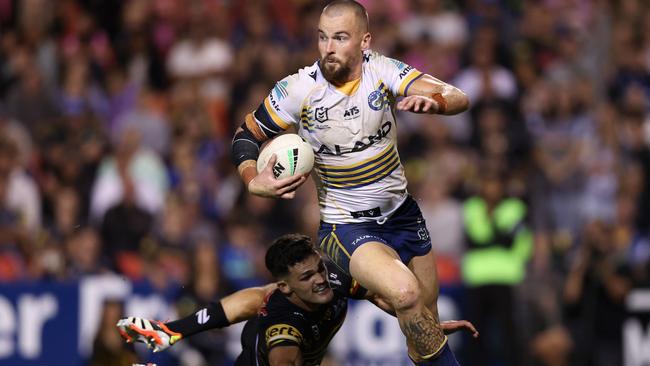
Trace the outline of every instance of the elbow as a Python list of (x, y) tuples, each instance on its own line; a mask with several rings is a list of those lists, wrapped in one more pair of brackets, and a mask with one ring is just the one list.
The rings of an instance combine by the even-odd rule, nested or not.
[(457, 114), (465, 111), (469, 108), (470, 104), (468, 96), (463, 92), (459, 89), (455, 88), (454, 95), (455, 104), (453, 109), (449, 110), (447, 114)]
[(470, 103), (468, 96), (463, 92), (459, 90), (460, 98), (461, 102), (459, 103), (461, 104), (460, 108), (460, 112), (467, 111), (465, 110), (469, 109)]

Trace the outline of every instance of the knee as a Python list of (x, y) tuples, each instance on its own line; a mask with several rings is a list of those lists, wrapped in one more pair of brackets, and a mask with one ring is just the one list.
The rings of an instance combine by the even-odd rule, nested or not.
[(422, 304), (422, 292), (417, 283), (405, 282), (398, 285), (394, 292), (390, 301), (392, 305), (396, 311), (402, 311), (411, 309), (416, 307)]

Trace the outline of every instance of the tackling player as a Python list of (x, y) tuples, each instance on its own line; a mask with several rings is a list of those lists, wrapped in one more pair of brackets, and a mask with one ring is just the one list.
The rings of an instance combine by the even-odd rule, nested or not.
[[(389, 58), (370, 50), (371, 35), (368, 30), (368, 16), (362, 5), (352, 0), (335, 0), (325, 7), (320, 18), (318, 29), (319, 60), (278, 82), (256, 110), (247, 116), (233, 138), (232, 156), (241, 177), (250, 193), (264, 197), (293, 198), (296, 188), (306, 181), (306, 176), (298, 176), (277, 180), (273, 175), (274, 158), (259, 175), (255, 167), (261, 144), (292, 126), (296, 128), (299, 135), (312, 146), (315, 152), (315, 174), (321, 217), (319, 235), (321, 249), (339, 266), (366, 288), (377, 294), (394, 309), (403, 333), (406, 337), (410, 356), (417, 365), (458, 365), (439, 324), (436, 302), (438, 293), (435, 263), (428, 231), (417, 203), (407, 192), (407, 184), (397, 148), (395, 110), (419, 113), (454, 114), (467, 110), (469, 102), (465, 94), (456, 88), (397, 60)], [(405, 97), (397, 104), (396, 97)]]
[[(196, 316), (192, 315), (182, 319), (166, 323), (133, 317), (122, 319), (117, 324), (122, 336), (128, 341), (142, 341), (155, 351), (163, 350), (184, 338), (205, 330), (223, 327), (259, 315), (247, 323), (242, 334), (242, 352), (235, 365), (318, 365), (325, 354), (328, 344), (343, 323), (347, 310), (347, 297), (376, 299), (337, 268), (332, 262), (323, 261), (306, 235), (290, 234), (278, 238), (270, 247), (265, 258), (267, 267), (278, 281), (274, 284), (261, 288), (246, 289), (233, 294), (196, 312)], [(466, 321), (450, 321), (442, 323), (447, 332), (453, 332), (464, 328), (478, 335), (472, 324)], [(377, 306), (386, 307), (379, 300)]]

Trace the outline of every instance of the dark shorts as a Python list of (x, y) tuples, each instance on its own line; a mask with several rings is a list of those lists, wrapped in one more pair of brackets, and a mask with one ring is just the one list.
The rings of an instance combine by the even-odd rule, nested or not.
[(431, 250), (431, 242), (424, 218), (415, 200), (410, 195), (405, 201), (384, 223), (380, 224), (376, 221), (348, 224), (332, 224), (321, 222), (319, 230), (319, 240), (321, 251), (348, 274), (350, 257), (356, 249), (366, 242), (380, 242), (394, 249), (399, 255), (403, 263), (408, 264), (413, 257), (425, 255)]

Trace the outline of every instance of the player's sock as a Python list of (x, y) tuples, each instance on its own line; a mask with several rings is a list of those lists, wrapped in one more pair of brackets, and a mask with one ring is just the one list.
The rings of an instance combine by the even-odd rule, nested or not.
[(440, 351), (433, 355), (423, 357), (426, 358), (419, 362), (413, 362), (418, 366), (460, 366), (449, 346), (447, 342)]
[(219, 302), (211, 302), (210, 304), (191, 315), (165, 324), (172, 331), (180, 333), (185, 337), (207, 330), (217, 328), (222, 328), (230, 325), (230, 323), (226, 317), (222, 304)]

